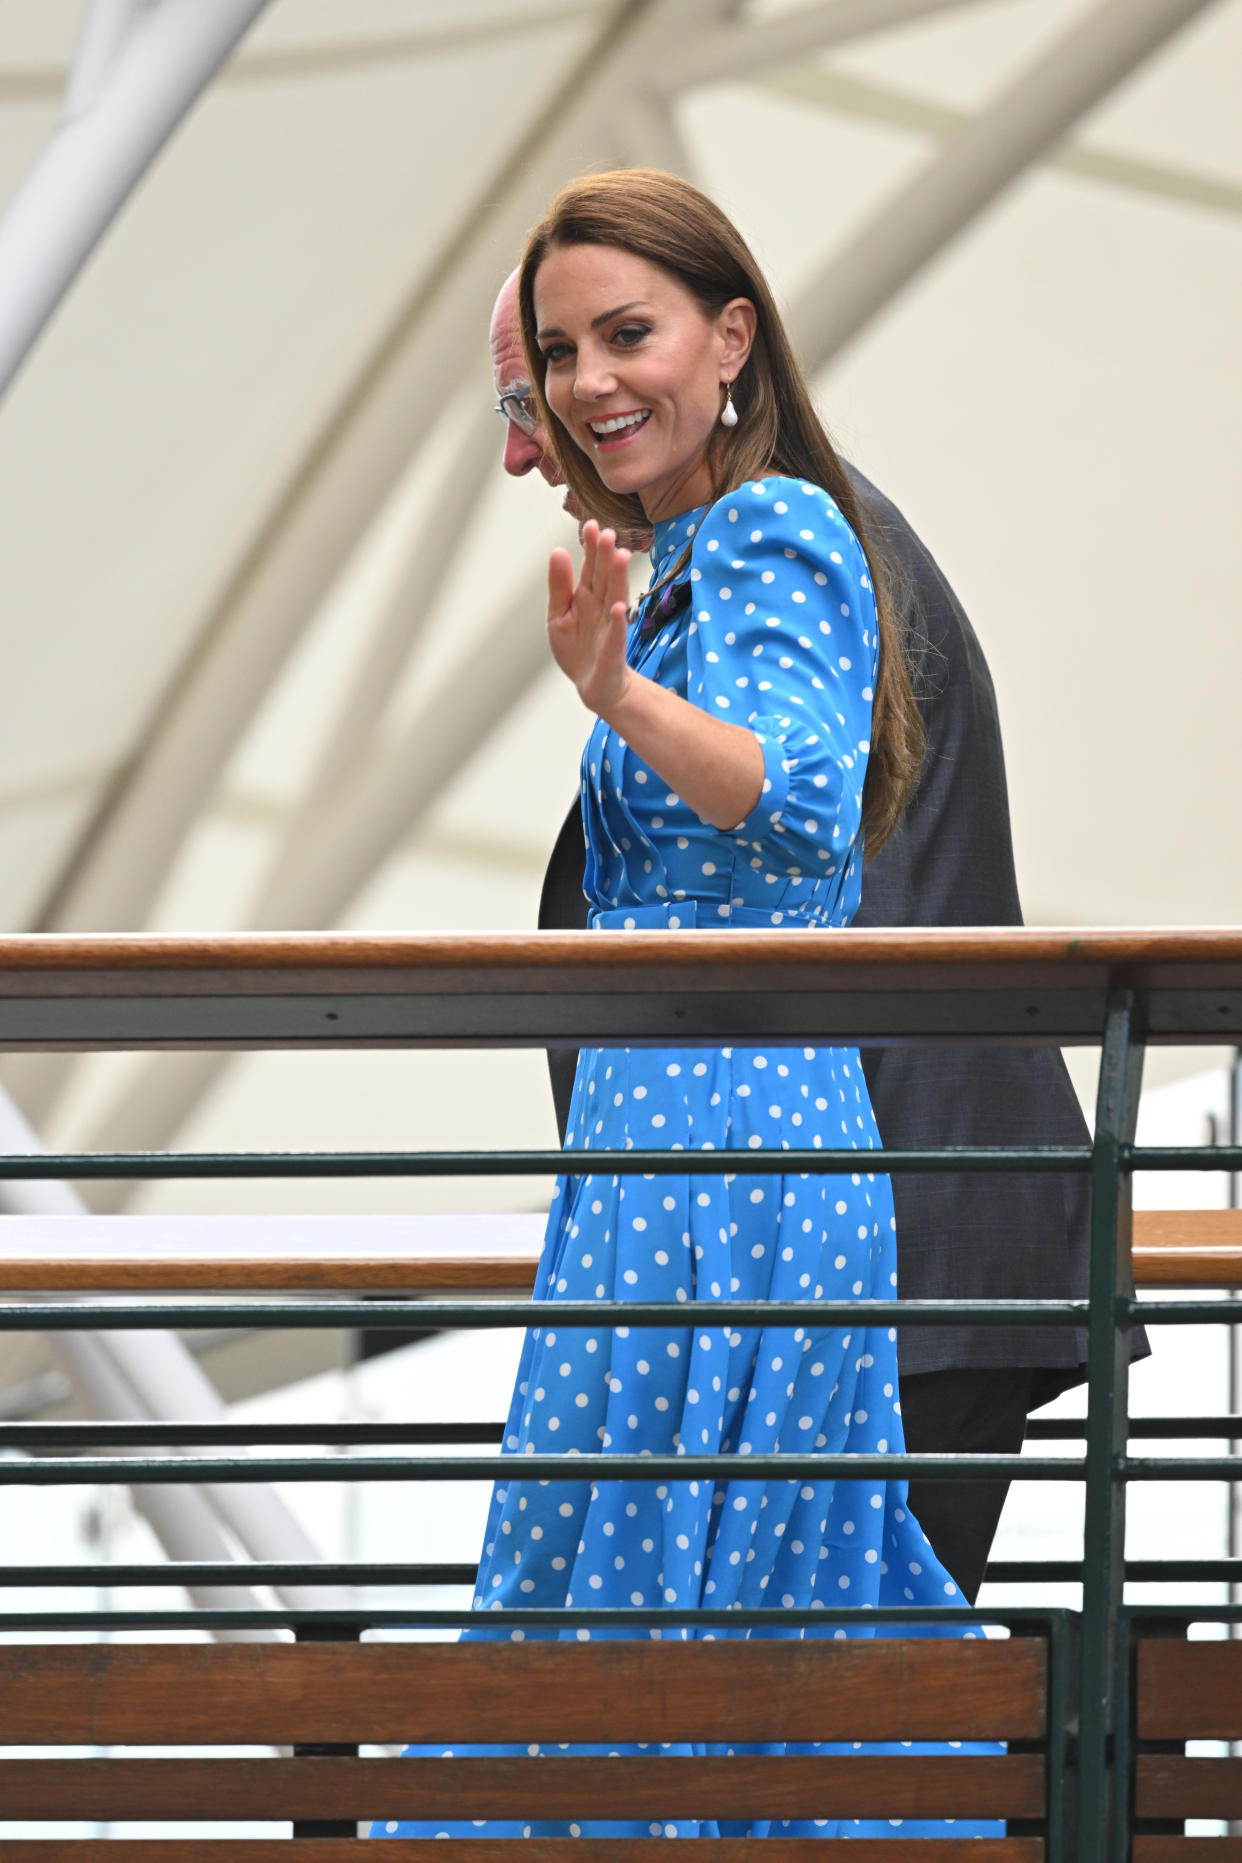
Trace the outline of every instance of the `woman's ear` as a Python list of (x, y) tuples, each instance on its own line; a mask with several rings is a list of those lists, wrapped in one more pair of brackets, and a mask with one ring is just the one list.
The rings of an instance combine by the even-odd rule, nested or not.
[(728, 379), (733, 380), (747, 361), (754, 341), (757, 325), (757, 313), (751, 299), (737, 298), (728, 303), (720, 313), (717, 326), (722, 340), (721, 367), (730, 371)]

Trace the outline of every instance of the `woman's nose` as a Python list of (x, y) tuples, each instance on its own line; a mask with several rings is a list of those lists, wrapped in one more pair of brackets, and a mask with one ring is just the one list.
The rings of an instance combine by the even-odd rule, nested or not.
[(575, 378), (575, 395), (581, 401), (595, 401), (615, 390), (616, 378), (607, 357), (579, 349)]

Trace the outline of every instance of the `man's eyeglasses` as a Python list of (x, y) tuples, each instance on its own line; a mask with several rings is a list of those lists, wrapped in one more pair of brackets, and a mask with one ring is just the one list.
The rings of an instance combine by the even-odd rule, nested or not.
[(527, 437), (534, 437), (539, 425), (539, 417), (533, 390), (507, 392), (501, 395), (494, 410), (507, 422), (513, 422)]

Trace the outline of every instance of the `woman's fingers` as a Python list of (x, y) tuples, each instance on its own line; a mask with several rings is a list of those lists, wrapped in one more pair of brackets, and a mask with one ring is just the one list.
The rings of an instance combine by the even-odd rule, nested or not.
[(584, 558), (582, 582), (583, 589), (602, 610), (614, 545), (613, 532), (598, 529), (593, 548), (589, 556)]
[(548, 580), (549, 592), (548, 615), (549, 620), (562, 616), (572, 607), (575, 594), (575, 583), (573, 563), (568, 551), (561, 547), (552, 551), (549, 559)]
[(588, 590), (593, 588), (596, 571), (596, 565), (600, 540), (600, 528), (597, 522), (592, 519), (583, 526), (581, 536), (583, 548), (583, 559), (578, 588)]
[(628, 607), (628, 567), (631, 553), (626, 549), (616, 548), (613, 553), (609, 571), (608, 581), (604, 599), (611, 608), (620, 603), (623, 607)]
[(623, 598), (628, 600), (628, 568), (629, 552), (619, 548), (614, 530), (604, 530), (601, 535), (595, 558), (592, 591), (602, 616), (606, 616), (613, 603)]

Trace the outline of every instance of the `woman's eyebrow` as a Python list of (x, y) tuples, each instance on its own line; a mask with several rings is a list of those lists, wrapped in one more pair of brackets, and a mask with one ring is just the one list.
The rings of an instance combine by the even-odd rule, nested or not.
[[(633, 300), (608, 310), (592, 319), (590, 327), (595, 330), (628, 310), (637, 308), (645, 301)], [(562, 338), (565, 333), (558, 326), (538, 329), (536, 335), (537, 341), (544, 341), (550, 338)]]

